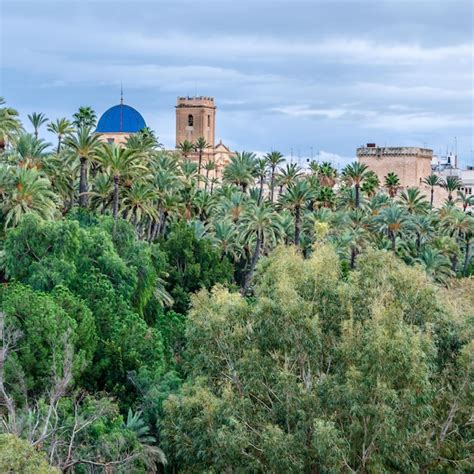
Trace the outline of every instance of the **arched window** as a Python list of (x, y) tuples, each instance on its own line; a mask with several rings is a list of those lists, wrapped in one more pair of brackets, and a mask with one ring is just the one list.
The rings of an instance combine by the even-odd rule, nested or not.
[(188, 116), (188, 126), (193, 126), (193, 116), (194, 115), (190, 114)]
[(207, 126), (210, 127), (211, 125), (211, 118), (209, 114), (207, 117)]

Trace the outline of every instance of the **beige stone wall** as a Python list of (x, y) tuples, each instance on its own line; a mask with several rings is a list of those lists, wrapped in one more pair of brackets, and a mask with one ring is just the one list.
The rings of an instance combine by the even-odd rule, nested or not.
[[(176, 147), (185, 140), (187, 140), (194, 143), (199, 137), (204, 137), (207, 143), (213, 148), (215, 144), (215, 122), (216, 108), (214, 104), (214, 99), (209, 97), (181, 97), (177, 99), (176, 112)], [(189, 122), (189, 116), (192, 116), (192, 126)]]
[(99, 137), (100, 141), (105, 142), (119, 144), (125, 144), (127, 139), (131, 134), (129, 133), (101, 133), (103, 134), (99, 134)]
[(432, 150), (425, 149), (414, 147), (373, 147), (363, 147), (357, 149), (357, 155), (359, 162), (365, 164), (376, 173), (383, 185), (385, 178), (389, 172), (393, 172), (397, 174), (400, 180), (400, 184), (402, 188), (420, 186), (423, 179), (431, 174), (431, 170)]

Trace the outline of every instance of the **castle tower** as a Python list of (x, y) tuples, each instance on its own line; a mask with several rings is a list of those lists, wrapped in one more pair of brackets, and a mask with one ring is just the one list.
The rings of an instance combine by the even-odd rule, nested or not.
[(207, 143), (213, 148), (215, 144), (215, 120), (216, 108), (214, 104), (214, 98), (201, 96), (199, 97), (178, 97), (176, 108), (176, 147), (185, 140), (187, 140), (193, 143), (200, 137), (204, 137)]

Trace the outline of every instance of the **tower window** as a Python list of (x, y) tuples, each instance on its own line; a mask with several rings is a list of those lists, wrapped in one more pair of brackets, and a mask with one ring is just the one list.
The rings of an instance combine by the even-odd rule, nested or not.
[(193, 117), (192, 113), (191, 115), (190, 113), (188, 116), (188, 126), (193, 126), (193, 121), (194, 123)]
[(211, 118), (209, 114), (207, 117), (207, 126), (210, 127), (211, 123), (210, 117)]
[(114, 138), (107, 138), (107, 142), (110, 144), (114, 143), (115, 139), (114, 141)]

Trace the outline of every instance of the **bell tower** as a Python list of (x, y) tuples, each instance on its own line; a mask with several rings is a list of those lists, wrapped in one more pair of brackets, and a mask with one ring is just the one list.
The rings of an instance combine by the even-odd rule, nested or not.
[(216, 108), (214, 104), (214, 98), (200, 96), (198, 97), (178, 97), (176, 108), (176, 147), (185, 140), (187, 140), (193, 143), (200, 137), (203, 137), (212, 149), (215, 145), (215, 122)]

